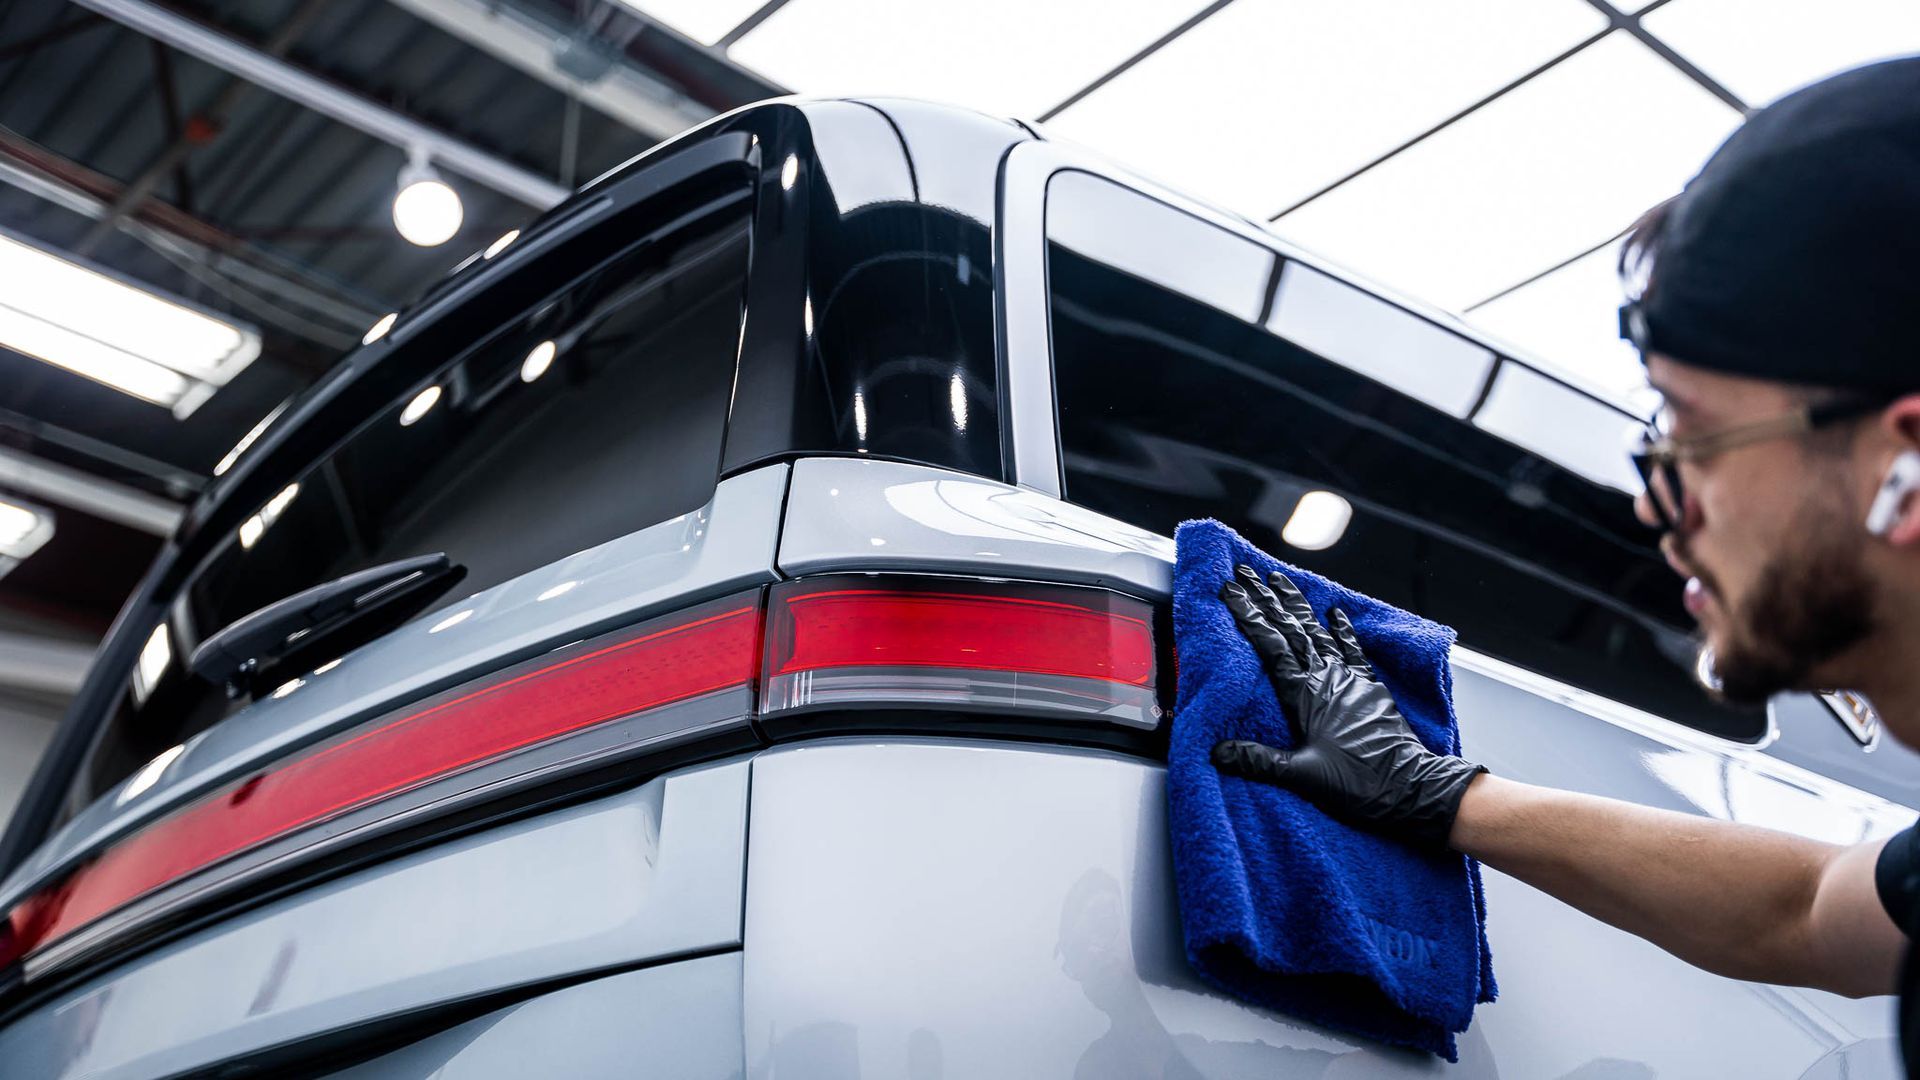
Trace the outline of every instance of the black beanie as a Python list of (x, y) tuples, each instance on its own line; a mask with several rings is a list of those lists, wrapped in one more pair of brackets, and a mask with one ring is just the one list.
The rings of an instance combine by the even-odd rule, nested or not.
[(1719, 148), (1669, 208), (1650, 249), (1648, 286), (1640, 300), (1622, 308), (1622, 333), (1646, 352), (1658, 351), (1686, 364), (1779, 381), (1883, 393), (1920, 389), (1920, 56), (1856, 68), (1801, 89), (1756, 112)]

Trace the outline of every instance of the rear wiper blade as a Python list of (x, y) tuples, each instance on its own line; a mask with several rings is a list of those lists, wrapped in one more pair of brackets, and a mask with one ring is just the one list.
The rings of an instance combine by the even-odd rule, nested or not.
[(188, 665), (192, 673), (238, 693), (283, 681), (282, 674), (306, 671), (310, 661), (325, 662), (396, 627), (459, 582), (467, 572), (442, 552), (397, 560), (322, 583), (247, 614), (209, 637), (194, 650)]

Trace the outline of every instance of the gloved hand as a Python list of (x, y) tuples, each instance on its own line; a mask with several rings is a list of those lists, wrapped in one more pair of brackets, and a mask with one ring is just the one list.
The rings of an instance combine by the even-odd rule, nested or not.
[(1466, 787), (1485, 767), (1428, 750), (1413, 732), (1366, 659), (1347, 616), (1336, 607), (1327, 613), (1331, 629), (1321, 626), (1306, 599), (1283, 574), (1275, 571), (1264, 585), (1252, 569), (1243, 565), (1222, 588), (1221, 597), (1263, 661), (1279, 701), (1292, 724), (1297, 748), (1289, 750), (1243, 740), (1221, 740), (1210, 756), (1220, 771), (1289, 788), (1309, 798), (1337, 818), (1423, 844), (1444, 847)]

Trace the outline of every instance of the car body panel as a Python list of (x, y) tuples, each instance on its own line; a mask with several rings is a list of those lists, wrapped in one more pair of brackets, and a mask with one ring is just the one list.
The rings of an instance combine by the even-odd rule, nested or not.
[(549, 993), (464, 1023), (363, 1064), (330, 1075), (329, 1080), (520, 1080), (530, 1077), (650, 1076), (678, 1080), (731, 1080), (744, 1076), (741, 1007), (741, 955), (735, 952), (625, 972)]
[[(800, 1079), (853, 1076), (1303, 1077), (1440, 1075), (1467, 1077), (1801, 1076), (1843, 1057), (1852, 1077), (1897, 1078), (1888, 1002), (1853, 1003), (1821, 993), (1731, 981), (1679, 964), (1656, 948), (1495, 872), (1487, 875), (1490, 939), (1502, 989), (1500, 1001), (1479, 1008), (1454, 1066), (1227, 999), (1200, 981), (1183, 958), (1167, 831), (1164, 766), (1098, 750), (901, 738), (825, 740), (763, 752), (755, 758), (745, 930), (746, 1057), (749, 1075)], [(1525, 778), (1571, 780), (1579, 762), (1551, 740), (1536, 739), (1495, 766)], [(1624, 728), (1592, 724), (1596, 749), (1630, 762), (1665, 749)], [(1688, 807), (1688, 797), (1648, 772), (1632, 792), (1659, 806)], [(1526, 704), (1523, 722), (1581, 729), (1581, 718), (1553, 705)], [(1463, 697), (1478, 706), (1484, 683), (1492, 705), (1517, 692), (1465, 671)], [(1468, 745), (1500, 742), (1469, 720)]]
[(59, 997), (0, 1030), (0, 1058), (9, 1076), (129, 1078), (171, 1075), (456, 1001), (665, 957), (739, 947), (749, 766), (734, 762), (692, 768), (652, 780), (623, 793), (462, 838), (330, 881), (178, 941)]
[[(314, 743), (383, 711), (547, 650), (678, 607), (773, 580), (773, 559), (788, 465), (774, 464), (723, 481), (705, 508), (594, 547), (452, 604), (346, 655), (338, 666), (282, 698), (264, 698), (197, 737), (157, 775), (136, 774), (69, 822), (0, 888), (0, 908), (5, 908), (40, 881), (176, 806), (223, 785), (299, 747)], [(468, 609), (474, 614), (442, 629), (445, 621)]]
[(1173, 541), (1027, 489), (964, 474), (905, 463), (854, 459), (803, 459), (795, 463), (777, 563), (782, 574), (796, 576), (849, 569), (872, 570), (900, 569), (1048, 579), (1114, 588), (1148, 597), (1166, 597), (1170, 581)]

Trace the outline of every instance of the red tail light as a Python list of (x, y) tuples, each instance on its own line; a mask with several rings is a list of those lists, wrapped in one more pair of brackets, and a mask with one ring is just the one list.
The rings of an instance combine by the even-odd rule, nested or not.
[(638, 626), (632, 632), (480, 682), (296, 754), (240, 782), (161, 817), (17, 904), (0, 924), (0, 970), (34, 955), (111, 912), (214, 867), (351, 812), (387, 822), (407, 809), (403, 794), (569, 735), (711, 694), (754, 688), (764, 662), (759, 714), (787, 716), (823, 709), (912, 708), (1058, 718), (1150, 730), (1158, 724), (1152, 608), (1142, 601), (1090, 588), (893, 575), (840, 575), (781, 583), (768, 589), (765, 628), (758, 594), (721, 600)]
[(770, 592), (763, 713), (823, 708), (938, 707), (968, 711), (1069, 712), (1146, 729), (1158, 724), (1151, 608), (1147, 603), (1099, 590), (1034, 584), (872, 575), (808, 579), (776, 585)]
[(757, 660), (760, 621), (756, 596), (711, 605), (643, 626), (640, 634), (471, 690), (305, 752), (155, 822), (14, 908), (0, 932), (0, 967), (30, 953), (136, 898), (290, 832), (496, 759), (534, 744), (703, 694), (751, 684)]

